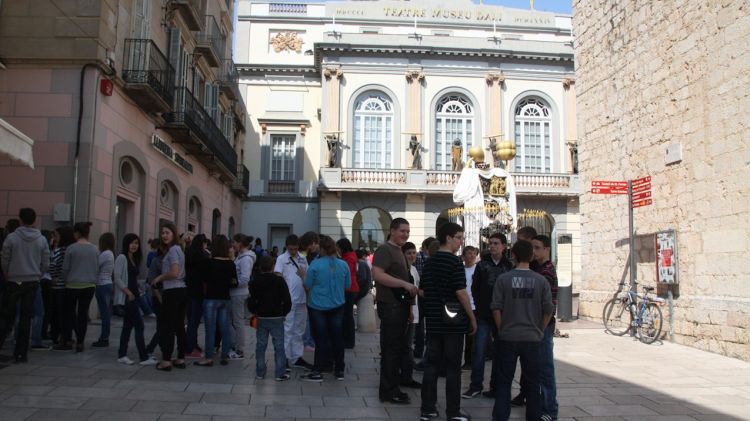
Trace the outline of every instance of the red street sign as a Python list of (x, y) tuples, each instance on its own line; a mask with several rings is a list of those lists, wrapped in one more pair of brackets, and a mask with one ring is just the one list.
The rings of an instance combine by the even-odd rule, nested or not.
[(606, 187), (592, 187), (592, 191), (591, 189), (592, 194), (627, 194), (627, 188), (624, 189), (615, 187), (614, 188)]
[(643, 192), (651, 189), (651, 184), (650, 182), (647, 184), (642, 184), (637, 186), (633, 186), (632, 191), (634, 194), (637, 193)]
[(595, 180), (593, 181), (592, 182), (592, 187), (603, 187), (616, 188), (627, 189), (627, 182), (625, 181), (611, 181)]
[(642, 199), (644, 200), (633, 201), (632, 204), (632, 208), (637, 208), (639, 207), (651, 205), (653, 203), (652, 199)]
[(649, 190), (650, 191), (646, 191), (635, 194), (632, 195), (632, 199), (631, 199), (634, 203), (639, 200), (651, 198), (651, 191)]
[(648, 183), (649, 185), (651, 181), (651, 176), (646, 176), (632, 181), (632, 185), (635, 186)]

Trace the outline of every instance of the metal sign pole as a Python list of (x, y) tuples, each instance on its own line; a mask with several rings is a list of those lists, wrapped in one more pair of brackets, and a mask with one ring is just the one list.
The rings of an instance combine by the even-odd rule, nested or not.
[(629, 262), (630, 266), (630, 277), (631, 291), (638, 293), (637, 292), (636, 263), (635, 243), (634, 226), (633, 194), (632, 179), (627, 180), (629, 218), (629, 244), (630, 258)]

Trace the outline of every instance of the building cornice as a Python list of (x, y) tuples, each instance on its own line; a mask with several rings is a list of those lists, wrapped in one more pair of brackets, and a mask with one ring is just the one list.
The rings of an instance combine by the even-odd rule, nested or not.
[(250, 75), (280, 74), (291, 75), (311, 75), (320, 73), (320, 67), (315, 65), (284, 65), (262, 64), (250, 64), (236, 63), (235, 66), (241, 76)]

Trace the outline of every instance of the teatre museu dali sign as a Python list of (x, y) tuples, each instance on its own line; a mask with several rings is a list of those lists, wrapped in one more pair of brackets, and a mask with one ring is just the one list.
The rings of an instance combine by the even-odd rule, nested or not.
[(438, 24), (469, 24), (511, 26), (532, 27), (537, 28), (544, 27), (555, 28), (555, 13), (532, 11), (474, 4), (470, 1), (452, 0), (454, 1), (418, 1), (336, 2), (326, 3), (326, 16), (339, 19), (365, 19), (369, 21), (385, 21)]

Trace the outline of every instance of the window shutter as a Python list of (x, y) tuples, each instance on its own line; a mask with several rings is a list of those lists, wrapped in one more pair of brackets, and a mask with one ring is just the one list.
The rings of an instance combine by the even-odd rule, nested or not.
[(170, 28), (169, 33), (169, 60), (175, 71), (175, 85), (179, 87), (183, 86), (183, 82), (181, 68), (182, 47), (181, 46), (181, 34), (179, 28)]

